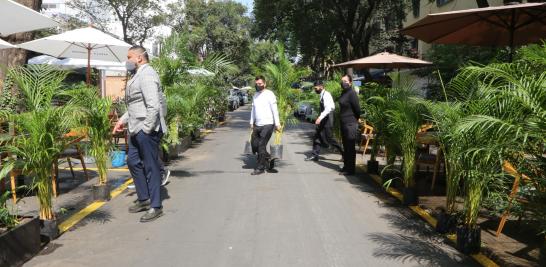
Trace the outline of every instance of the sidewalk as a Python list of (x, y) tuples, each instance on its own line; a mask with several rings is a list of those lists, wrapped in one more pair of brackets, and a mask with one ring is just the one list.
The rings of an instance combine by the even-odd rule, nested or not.
[(242, 154), (245, 142), (248, 137), (248, 106), (233, 113), (229, 122), (184, 153), (180, 160), (171, 163), (171, 183), (163, 189), (165, 215), (156, 221), (144, 224), (139, 222), (140, 214), (129, 214), (127, 208), (135, 197), (133, 192), (125, 192), (79, 223), (76, 227), (48, 245), (46, 250), (24, 266), (270, 266), (476, 266), (472, 260), (458, 253), (421, 221), (374, 186), (360, 182), (358, 177), (338, 176), (339, 154), (325, 154), (319, 163), (303, 161), (312, 144), (309, 137), (314, 127), (310, 124), (302, 124), (290, 127), (284, 137), (284, 158), (278, 168), (279, 173), (268, 173), (258, 176), (250, 176), (255, 159)]

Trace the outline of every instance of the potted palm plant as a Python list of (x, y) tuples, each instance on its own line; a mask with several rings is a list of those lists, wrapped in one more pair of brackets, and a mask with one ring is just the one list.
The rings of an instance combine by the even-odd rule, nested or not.
[(290, 118), (295, 104), (291, 95), (291, 83), (306, 75), (309, 71), (305, 69), (298, 69), (290, 62), (285, 53), (284, 46), (280, 42), (277, 46), (277, 58), (276, 62), (270, 62), (265, 65), (265, 71), (268, 79), (267, 83), (268, 87), (276, 94), (277, 100), (277, 106), (279, 113), (279, 118), (281, 126), (281, 129), (275, 133), (274, 141), (270, 148), (272, 158), (282, 159), (282, 152), (283, 148), (282, 141), (282, 136), (289, 118)]
[(65, 147), (73, 140), (69, 138), (61, 138), (78, 124), (81, 113), (71, 105), (67, 104), (62, 106), (54, 105), (54, 99), (61, 92), (62, 82), (66, 76), (66, 72), (56, 70), (48, 66), (32, 65), (23, 67), (19, 67), (9, 70), (21, 93), (21, 100), (23, 107), (23, 112), (16, 114), (8, 114), (8, 120), (14, 122), (17, 135), (1, 149), (14, 157), (9, 157), (2, 170), (5, 174), (16, 166), (26, 175), (33, 178), (31, 188), (36, 190), (37, 198), (40, 206), (39, 215), (42, 225), (41, 233), (52, 239), (56, 238), (58, 234), (57, 222), (52, 202), (52, 167)]
[(85, 133), (89, 139), (88, 154), (93, 157), (96, 165), (99, 176), (97, 184), (93, 186), (93, 195), (95, 200), (106, 201), (110, 200), (110, 187), (107, 181), (107, 173), (109, 157), (114, 147), (112, 142), (111, 125), (109, 115), (111, 111), (113, 103), (110, 98), (101, 98), (98, 94), (98, 89), (81, 85), (63, 93), (71, 97), (70, 104), (81, 108), (83, 112), (82, 123), (85, 127)]
[(389, 128), (389, 131), (397, 133), (395, 137), (400, 145), (403, 157), (402, 168), (402, 177), (404, 185), (403, 194), (404, 195), (403, 202), (406, 205), (414, 205), (418, 203), (418, 196), (416, 191), (414, 178), (415, 172), (415, 161), (417, 145), (416, 134), (423, 121), (422, 117), (423, 109), (421, 105), (411, 97), (414, 93), (412, 86), (401, 87), (390, 89), (396, 91), (398, 95), (403, 96), (389, 102), (389, 108), (386, 112), (388, 119), (387, 127)]

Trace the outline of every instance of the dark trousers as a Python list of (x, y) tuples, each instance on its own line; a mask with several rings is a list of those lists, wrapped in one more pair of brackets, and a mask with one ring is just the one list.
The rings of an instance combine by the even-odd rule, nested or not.
[(255, 125), (252, 132), (251, 141), (252, 149), (253, 153), (258, 153), (257, 162), (257, 169), (261, 170), (265, 170), (267, 167), (267, 162), (270, 156), (266, 149), (269, 141), (273, 132), (274, 125), (270, 125), (258, 126)]
[(154, 131), (148, 135), (141, 130), (135, 135), (130, 136), (129, 141), (129, 148), (127, 161), (128, 167), (133, 178), (138, 198), (138, 200), (142, 201), (150, 199), (152, 208), (162, 208), (160, 190), (161, 181), (160, 164), (158, 157), (158, 148), (162, 133)]
[(358, 132), (358, 127), (357, 123), (352, 122), (346, 123), (341, 122), (341, 131), (343, 147), (344, 151), (343, 155), (344, 161), (344, 171), (351, 173), (355, 173), (356, 155), (356, 150), (355, 148), (357, 132)]
[(313, 155), (317, 156), (320, 154), (321, 146), (328, 147), (328, 146), (332, 146), (335, 148), (343, 155), (343, 150), (336, 140), (334, 139), (333, 135), (333, 131), (332, 127), (328, 126), (318, 125), (316, 129), (315, 134), (313, 138)]

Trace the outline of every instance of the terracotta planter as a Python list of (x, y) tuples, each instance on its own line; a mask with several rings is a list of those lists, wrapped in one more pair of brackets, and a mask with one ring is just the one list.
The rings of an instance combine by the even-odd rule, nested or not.
[(30, 259), (38, 253), (41, 247), (40, 232), (40, 220), (37, 218), (26, 218), (17, 226), (4, 233), (0, 234), (0, 266), (19, 266)]

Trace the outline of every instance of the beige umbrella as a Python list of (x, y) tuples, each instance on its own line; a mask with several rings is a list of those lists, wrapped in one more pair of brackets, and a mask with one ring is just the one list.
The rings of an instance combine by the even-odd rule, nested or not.
[(55, 27), (59, 25), (56, 22), (42, 14), (20, 4), (10, 0), (0, 0), (0, 36), (6, 36), (14, 33), (23, 32), (46, 28)]
[(125, 61), (130, 45), (101, 31), (91, 27), (87, 27), (78, 29), (24, 43), (18, 45), (18, 47), (53, 56), (59, 58), (77, 58), (87, 60), (87, 83), (90, 84), (90, 72), (92, 60), (100, 60), (120, 63)]
[(386, 52), (382, 52), (372, 56), (367, 57), (345, 62), (338, 64), (334, 65), (334, 67), (342, 67), (359, 69), (366, 68), (378, 68), (382, 69), (389, 68), (416, 68), (433, 65), (431, 62), (425, 61), (418, 59), (406, 57), (391, 53)]
[(431, 14), (411, 25), (403, 29), (402, 33), (424, 41), (428, 43), (449, 44), (462, 44), (486, 46), (509, 46), (512, 50), (515, 45), (521, 45), (538, 42), (546, 37), (546, 3), (529, 3), (494, 7), (472, 9)]
[(1, 39), (0, 40), (0, 49), (14, 48), (18, 48), (16, 46), (9, 43)]

